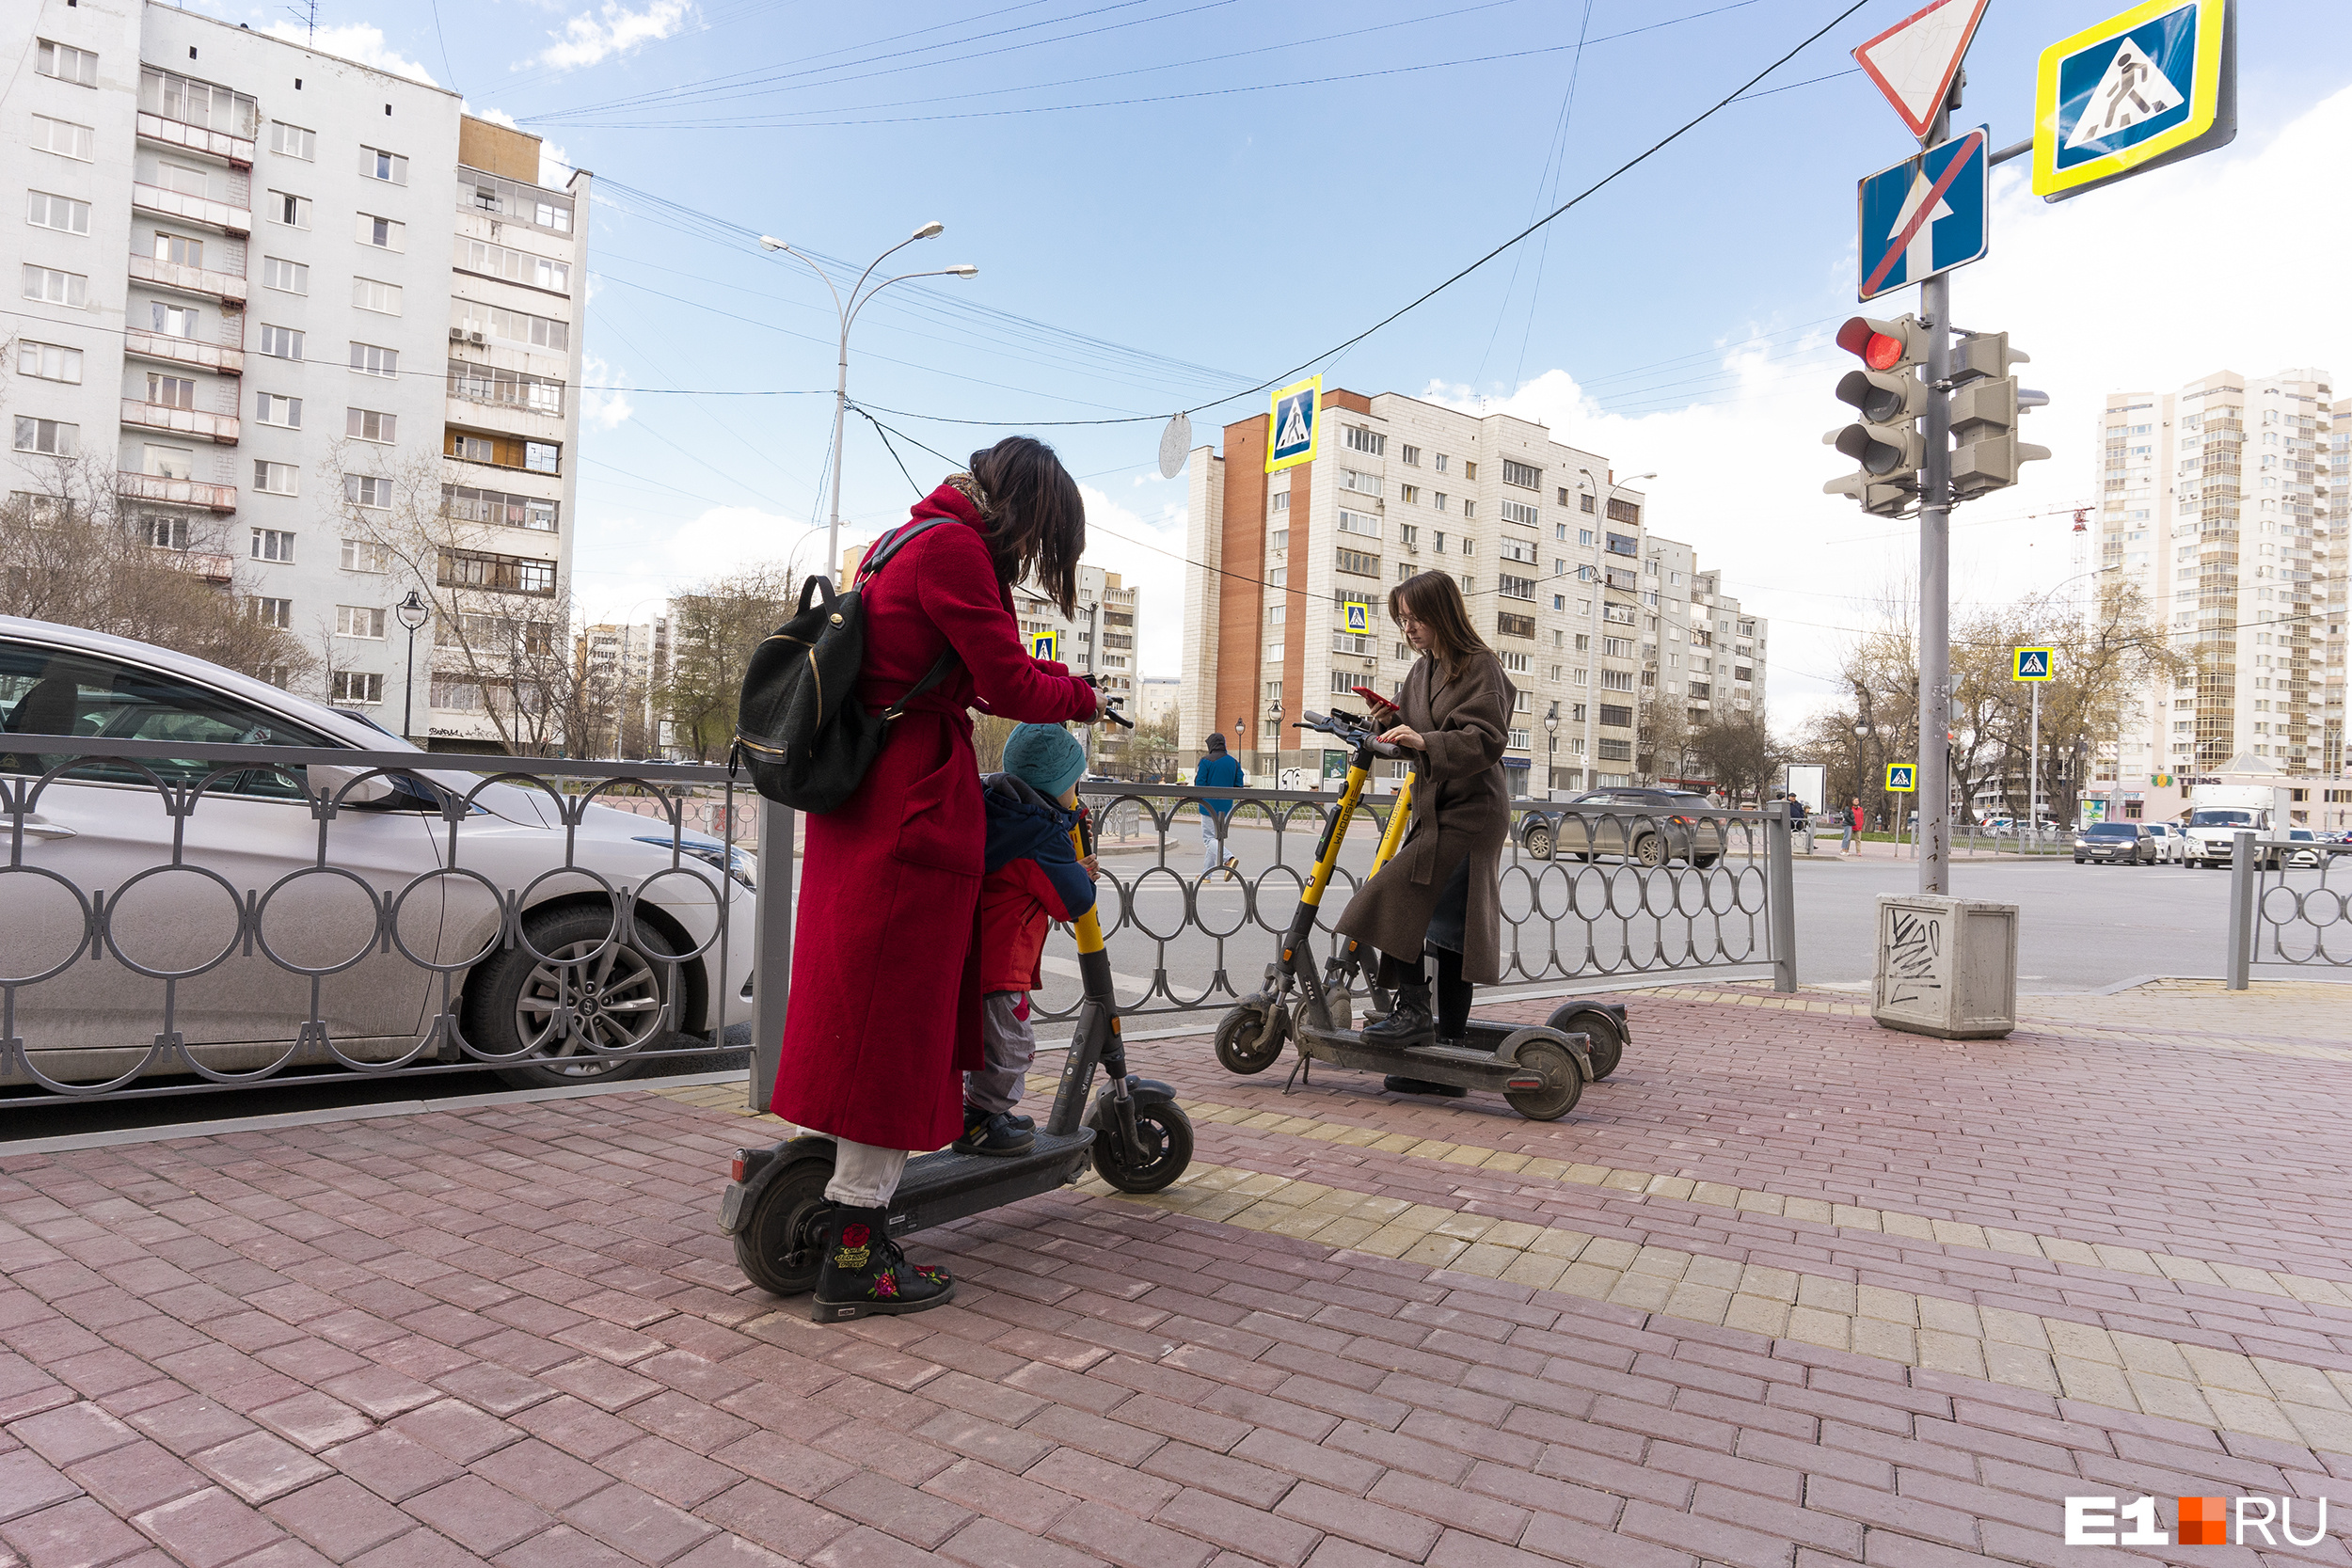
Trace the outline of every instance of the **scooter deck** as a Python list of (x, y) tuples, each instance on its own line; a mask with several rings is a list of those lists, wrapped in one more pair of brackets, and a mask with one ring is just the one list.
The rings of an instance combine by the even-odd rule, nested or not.
[(1015, 1156), (984, 1156), (944, 1149), (909, 1160), (890, 1209), (888, 1230), (893, 1237), (909, 1234), (1057, 1189), (1068, 1183), (1089, 1161), (1096, 1131), (1083, 1125), (1072, 1133), (1057, 1135), (1040, 1127), (1032, 1148)]
[(1391, 1074), (1494, 1092), (1503, 1091), (1513, 1078), (1525, 1078), (1531, 1069), (1498, 1058), (1493, 1053), (1502, 1040), (1526, 1025), (1470, 1022), (1465, 1037), (1470, 1043), (1460, 1046), (1427, 1044), (1402, 1047), (1365, 1040), (1360, 1031), (1300, 1030), (1292, 1042), (1302, 1057), (1343, 1068)]

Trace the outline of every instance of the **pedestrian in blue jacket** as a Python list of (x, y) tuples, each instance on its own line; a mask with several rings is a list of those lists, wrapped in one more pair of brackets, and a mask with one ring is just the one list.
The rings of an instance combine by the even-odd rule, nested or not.
[[(1222, 867), (1232, 877), (1238, 857), (1229, 856), (1225, 842), (1234, 802), (1229, 798), (1211, 798), (1199, 800), (1203, 847), (1202, 879)], [(1223, 735), (1212, 732), (1206, 738), (1206, 752), (1196, 768), (1195, 787), (1215, 786), (1242, 787), (1247, 779), (1237, 760), (1229, 753)]]

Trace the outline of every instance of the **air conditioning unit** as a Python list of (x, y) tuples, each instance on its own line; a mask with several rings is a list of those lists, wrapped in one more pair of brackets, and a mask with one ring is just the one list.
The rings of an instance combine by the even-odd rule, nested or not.
[(485, 341), (484, 333), (477, 330), (467, 333), (467, 341), (473, 346), (483, 346)]
[(449, 329), (449, 339), (453, 341), (465, 341), (466, 332), (464, 328), (453, 325)]

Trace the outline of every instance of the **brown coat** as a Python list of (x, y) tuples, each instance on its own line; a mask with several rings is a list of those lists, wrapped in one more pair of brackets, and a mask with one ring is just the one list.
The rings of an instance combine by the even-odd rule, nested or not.
[(1380, 951), (1408, 961), (1418, 958), (1433, 913), (1455, 865), (1470, 859), (1462, 973), (1465, 980), (1486, 985), (1500, 982), (1502, 956), (1499, 875), (1510, 822), (1509, 793), (1502, 763), (1517, 692), (1494, 654), (1478, 653), (1450, 680), (1426, 654), (1412, 667), (1400, 698), (1401, 722), (1422, 735), (1427, 750), (1412, 754), (1414, 776), (1409, 834), (1391, 861), (1352, 897), (1335, 928)]

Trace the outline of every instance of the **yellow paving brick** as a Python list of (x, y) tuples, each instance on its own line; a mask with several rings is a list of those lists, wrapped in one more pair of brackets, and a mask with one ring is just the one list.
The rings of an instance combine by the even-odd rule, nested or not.
[(1701, 1255), (1692, 1257), (1683, 1278), (1690, 1283), (1710, 1287), (1729, 1292), (1739, 1290), (1745, 1267), (1740, 1260)]
[(1311, 1239), (1322, 1244), (1337, 1247), (1361, 1250), (1363, 1242), (1380, 1228), (1379, 1221), (1353, 1216), (1342, 1216), (1327, 1223), (1313, 1233)]
[(2226, 1430), (2297, 1444), (2310, 1443), (2284, 1408), (2272, 1400), (2207, 1385), (2199, 1390)]
[(1733, 1298), (1729, 1291), (1692, 1283), (1686, 1278), (1673, 1286), (1662, 1309), (1669, 1315), (1689, 1321), (1721, 1324)]
[(1935, 1240), (1931, 1221), (1924, 1217), (1893, 1211), (1881, 1211), (1882, 1228), (1884, 1233), (1931, 1243)]
[(1599, 1183), (1602, 1187), (1634, 1193), (1645, 1192), (1651, 1178), (1646, 1173), (1629, 1170), (1613, 1170)]
[(2125, 1363), (2111, 1336), (2105, 1329), (2065, 1320), (2044, 1319), (2042, 1323), (2054, 1353), (2059, 1357), (2079, 1359), (2120, 1368)]
[(1842, 1313), (1798, 1306), (1790, 1309), (1785, 1337), (1799, 1341), (1844, 1351), (1849, 1347), (1851, 1318)]
[(1682, 1201), (1690, 1197), (1696, 1184), (1693, 1180), (1682, 1178), (1659, 1175), (1650, 1178), (1642, 1190), (1650, 1195)]
[(1733, 1296), (1726, 1312), (1724, 1325), (1777, 1338), (1786, 1337), (1790, 1307), (1785, 1301), (1759, 1295), (1740, 1293)]
[(1638, 1244), (1614, 1238), (1597, 1238), (1589, 1243), (1580, 1257), (1578, 1261), (1621, 1271), (1629, 1267), (1642, 1250)]
[(2157, 1275), (2162, 1274), (2149, 1254), (2139, 1249), (2111, 1244), (2099, 1244), (2093, 1247), (2102, 1266), (2121, 1272)]
[(1783, 1212), (1786, 1201), (1782, 1195), (1754, 1190), (1745, 1190), (1740, 1193), (1737, 1207), (1740, 1212), (1756, 1212), (1778, 1215)]
[(2155, 1254), (2153, 1259), (2165, 1276), (2176, 1282), (2193, 1283), (2217, 1287), (2224, 1283), (2210, 1265), (2201, 1260), (2161, 1254)]
[(1987, 1247), (1993, 1251), (2036, 1257), (2044, 1256), (2037, 1238), (2029, 1233), (1994, 1227), (1986, 1227)]
[(1482, 1241), (1470, 1245), (1449, 1265), (1452, 1269), (1498, 1279), (1525, 1254), (1519, 1249)]
[(1983, 1345), (1977, 1338), (1923, 1328), (1915, 1336), (1920, 1366), (1939, 1371), (1987, 1380)]
[(1438, 1223), (1434, 1228), (1437, 1233), (1468, 1243), (1481, 1239), (1499, 1223), (1487, 1216), (1467, 1213), (1454, 1213)]
[(1907, 1292), (1866, 1285), (1855, 1287), (1856, 1311), (1858, 1316), (1907, 1325), (1915, 1325), (1918, 1320), (1917, 1298)]
[(1425, 1232), (1433, 1229), (1452, 1216), (1454, 1212), (1423, 1204), (1414, 1204), (1390, 1221), (1392, 1226)]
[(1270, 1130), (1279, 1127), (1290, 1118), (1283, 1113), (1268, 1111), (1252, 1116), (1236, 1124), (1244, 1128)]
[(1403, 1260), (1435, 1267), (1445, 1267), (1468, 1248), (1468, 1242), (1451, 1236), (1430, 1233), (1424, 1235), (1402, 1255)]
[(1601, 1185), (1612, 1173), (1610, 1167), (1581, 1164), (1566, 1165), (1558, 1178), (1572, 1184), (1584, 1185)]
[(1425, 1230), (1409, 1229), (1391, 1224), (1376, 1230), (1355, 1244), (1355, 1250), (1392, 1259), (1399, 1258), (1427, 1234)]
[(1799, 1275), (1792, 1271), (1763, 1265), (1748, 1264), (1743, 1267), (1740, 1289), (1741, 1292), (1793, 1305), (1798, 1298)]
[(2338, 1454), (2352, 1454), (2352, 1416), (2341, 1410), (2323, 1410), (2302, 1405), (2287, 1404), (2280, 1407), (2310, 1447)]
[(1442, 1140), (1423, 1139), (1403, 1152), (1415, 1157), (1440, 1160), (1454, 1152), (1460, 1146)]
[(1551, 1290), (1568, 1265), (1561, 1259), (1530, 1251), (1519, 1254), (1518, 1259), (1501, 1276), (1504, 1281), (1536, 1290)]
[(2051, 1357), (2043, 1351), (2016, 1344), (1988, 1339), (1983, 1348), (1989, 1380), (2008, 1386), (2031, 1388), (2055, 1396), (2062, 1391)]
[(2056, 1262), (2093, 1267), (2103, 1266), (2095, 1249), (2090, 1245), (2063, 1238), (2043, 1236), (2039, 1239), (2042, 1255)]
[(1529, 1244), (1530, 1253), (1559, 1259), (1565, 1262), (1576, 1260), (1593, 1239), (1590, 1234), (1567, 1228), (1549, 1228)]
[(1786, 1218), (1826, 1226), (1834, 1224), (1835, 1206), (1825, 1200), (1797, 1196), (1790, 1196), (1785, 1199), (1782, 1212)]
[(1628, 1269), (1630, 1273), (1672, 1280), (1679, 1280), (1687, 1271), (1692, 1259), (1691, 1255), (1674, 1249), (1645, 1245)]
[(2044, 1330), (2044, 1321), (2037, 1316), (2009, 1309), (1986, 1306), (1979, 1308), (1988, 1340), (2044, 1352), (2051, 1348), (2050, 1338)]
[(1423, 1140), (1410, 1134), (1398, 1133), (1382, 1136), (1366, 1147), (1385, 1152), (1404, 1152), (1409, 1150)]
[(1293, 1208), (1263, 1227), (1272, 1233), (1300, 1238), (1314, 1237), (1336, 1218), (1326, 1212), (1305, 1208)]
[(1337, 1142), (1344, 1138), (1349, 1132), (1353, 1130), (1340, 1124), (1321, 1123), (1299, 1135), (1314, 1141)]
[(1366, 1147), (1375, 1145), (1383, 1141), (1383, 1136), (1375, 1128), (1351, 1127), (1342, 1133), (1336, 1141), (1343, 1147)]
[(1214, 1222), (1225, 1222), (1232, 1215), (1254, 1206), (1256, 1200), (1245, 1195), (1229, 1192), (1210, 1194), (1186, 1211), (1196, 1217)]
[(1867, 1317), (1851, 1319), (1851, 1349), (1856, 1354), (1906, 1364), (1916, 1364), (1916, 1351), (1913, 1328), (1906, 1325)]
[(1528, 1164), (1530, 1157), (1522, 1152), (1497, 1150), (1484, 1162), (1484, 1169), (1508, 1173), (1518, 1172)]
[(1740, 1189), (1725, 1184), (1713, 1182), (1700, 1182), (1695, 1184), (1690, 1201), (1711, 1207), (1736, 1208)]
[(2229, 1288), (2252, 1292), (2284, 1297), (2290, 1294), (2270, 1272), (2216, 1260), (2211, 1266)]
[(1523, 1174), (1534, 1178), (1554, 1180), (1565, 1180), (1570, 1167), (1566, 1163), (1546, 1157), (1532, 1157), (1523, 1168)]
[(1504, 1221), (1495, 1224), (1482, 1239), (1485, 1243), (1523, 1250), (1545, 1233), (1545, 1227), (1522, 1222)]
[(2138, 1406), (2128, 1379), (2120, 1366), (2084, 1359), (2061, 1353), (2053, 1358), (2060, 1383), (2067, 1397), (2114, 1408), (2136, 1411)]
[(1976, 1307), (1970, 1304), (1922, 1294), (1916, 1300), (1920, 1323), (1924, 1330), (1978, 1339), (1984, 1338), (1984, 1328)]
[(2191, 1383), (2197, 1381), (2195, 1370), (2174, 1342), (2144, 1336), (2122, 1332), (2111, 1332), (2109, 1338), (2122, 1357), (2122, 1365), (2131, 1372)]
[(1379, 1195), (1359, 1195), (1358, 1202), (1353, 1206), (1351, 1212), (1386, 1221), (1409, 1211), (1413, 1207), (1408, 1200)]
[(2274, 1272), (2274, 1277), (2280, 1286), (2299, 1301), (2309, 1304), (2342, 1307), (2352, 1307), (2352, 1298), (2348, 1298), (2344, 1289), (2331, 1281)]
[(2128, 1375), (2128, 1380), (2142, 1410), (2151, 1415), (2207, 1427), (2215, 1426), (2217, 1419), (2194, 1382), (2132, 1370)]
[(2226, 1389), (2264, 1399), (2273, 1399), (2273, 1391), (2251, 1359), (2244, 1355), (2201, 1345), (2183, 1344), (2177, 1349), (2192, 1369), (2194, 1379), (2202, 1386)]
[(1662, 1276), (1640, 1275), (1629, 1272), (1619, 1276), (1617, 1283), (1605, 1299), (1612, 1304), (1656, 1312), (1664, 1308), (1676, 1287), (1674, 1280)]
[(1442, 1157), (1446, 1163), (1480, 1167), (1485, 1165), (1493, 1152), (1489, 1149), (1468, 1146), (1456, 1146), (1452, 1151)]
[(2284, 1363), (2267, 1357), (2254, 1357), (2254, 1365), (2281, 1403), (2352, 1413), (2352, 1406), (2323, 1372), (2313, 1368)]
[(1856, 1311), (1856, 1289), (1851, 1283), (1820, 1275), (1804, 1275), (1799, 1277), (1797, 1303), (1804, 1307), (1851, 1317)]
[(1936, 1242), (1948, 1246), (1963, 1246), (1980, 1249), (1989, 1249), (1989, 1239), (1984, 1227), (1973, 1224), (1940, 1219), (1931, 1221), (1931, 1228)]
[(1605, 1300), (1622, 1276), (1622, 1271), (1579, 1260), (1565, 1271), (1553, 1289), (1595, 1300)]

